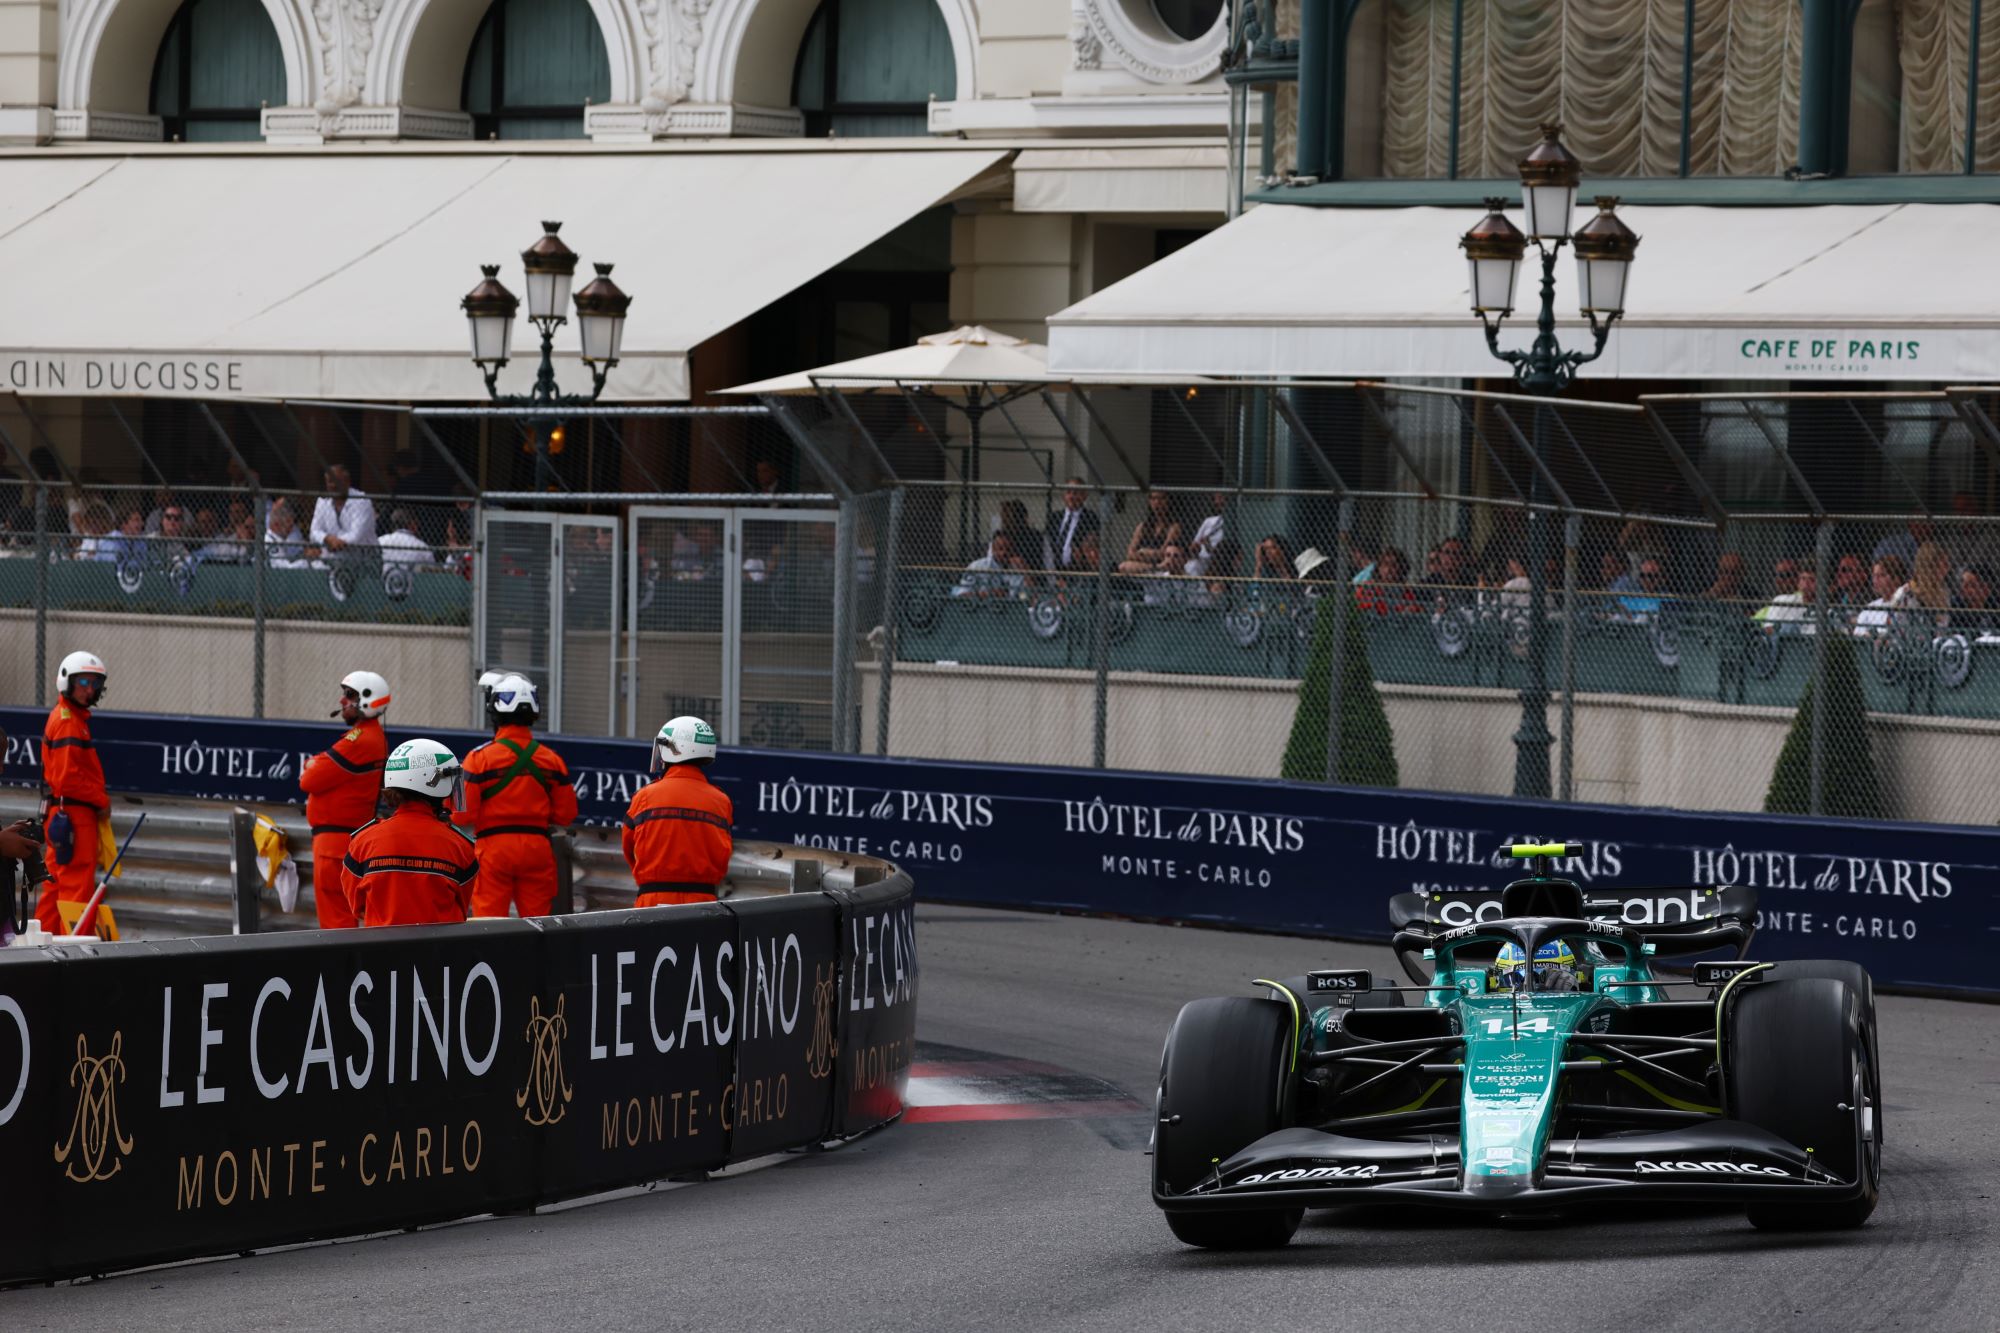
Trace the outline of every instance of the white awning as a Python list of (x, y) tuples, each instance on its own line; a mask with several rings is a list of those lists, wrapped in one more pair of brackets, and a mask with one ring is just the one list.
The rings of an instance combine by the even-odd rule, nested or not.
[[(159, 149), (115, 155), (42, 149), (0, 156), (0, 392), (62, 396), (108, 394), (330, 398), (391, 401), (484, 399), (458, 301), (478, 280), (478, 263), (501, 263), (501, 280), (522, 296), (519, 255), (552, 216), (585, 263), (615, 262), (617, 283), (633, 297), (621, 362), (608, 381), (606, 400), (671, 400), (689, 397), (688, 352), (949, 196), (1007, 158), (1007, 150), (854, 150), (817, 145), (729, 150), (272, 152)], [(525, 393), (534, 375), (540, 342), (523, 317), (501, 389)], [(571, 392), (588, 387), (572, 327), (559, 333), (559, 381)]]
[(1227, 148), (1137, 144), (1117, 147), (1024, 149), (1014, 163), (1014, 211), (1107, 214), (1198, 214), (1214, 217), (1222, 213), (1226, 195), (1228, 155)]
[[(1629, 287), (1628, 314), (1586, 376), (1650, 379), (1985, 381), (2000, 378), (2000, 250), (1993, 245), (2000, 205), (1900, 205), (1744, 208), (1634, 206), (1619, 213), (1642, 238)], [(1094, 376), (1203, 374), (1264, 377), (1481, 377), (1502, 373), (1469, 309), (1466, 266), (1456, 242), (1478, 215), (1465, 209), (1263, 206), (1050, 319), (1051, 373)], [(1532, 338), (1540, 272), (1531, 249), (1501, 346), (1525, 347)], [(1565, 252), (1556, 275), (1563, 346), (1587, 349), (1589, 335), (1576, 314), (1574, 265)]]

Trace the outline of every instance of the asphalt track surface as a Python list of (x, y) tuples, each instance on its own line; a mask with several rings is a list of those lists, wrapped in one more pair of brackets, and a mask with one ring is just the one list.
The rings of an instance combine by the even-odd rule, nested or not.
[[(1860, 1231), (1799, 1236), (1757, 1233), (1737, 1213), (1681, 1210), (1635, 1218), (1599, 1214), (1528, 1226), (1400, 1209), (1313, 1213), (1289, 1249), (1266, 1254), (1207, 1254), (1176, 1243), (1147, 1197), (1146, 1112), (1067, 1118), (901, 1124), (827, 1155), (789, 1156), (737, 1175), (545, 1212), (159, 1269), (78, 1284), (0, 1292), (0, 1329), (467, 1329), (589, 1333), (617, 1329), (785, 1330), (1014, 1329), (1476, 1329), (1480, 1330), (1853, 1329), (1990, 1330), (2000, 1326), (2000, 1116), (2000, 1009), (1886, 996), (1879, 1001), (1888, 1127), (1882, 1206)], [(920, 908), (920, 1060), (985, 1056), (1038, 1061), (1108, 1082), (1149, 1103), (1164, 1032), (1183, 999), (1246, 991), (1245, 979), (1327, 965), (1389, 968), (1386, 950), (1276, 937), (937, 906)]]

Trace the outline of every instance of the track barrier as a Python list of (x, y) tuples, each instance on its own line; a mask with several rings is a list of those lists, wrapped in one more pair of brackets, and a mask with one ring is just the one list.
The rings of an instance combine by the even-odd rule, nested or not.
[(665, 1178), (683, 1178), (782, 1150), (809, 1147), (881, 1126), (900, 1114), (913, 1045), (918, 979), (910, 876), (889, 866), (866, 887), (732, 900), (721, 904), (431, 927), (60, 946), (0, 951), (0, 1159), (7, 1163), (7, 1207), (0, 1210), (0, 1283), (42, 1280), (511, 1210)]
[[(894, 759), (732, 748), (712, 776), (735, 803), (737, 835), (893, 860), (940, 899), (997, 906), (1081, 911), (1368, 940), (1388, 938), (1384, 903), (1389, 892), (1499, 888), (1517, 873), (1505, 849), (1515, 841), (1584, 841), (1588, 854), (1558, 867), (1587, 888), (1736, 883), (1756, 889), (1762, 910), (1755, 951), (1761, 958), (1837, 957), (1861, 962), (1883, 987), (2000, 996), (1985, 944), (2000, 921), (2000, 832), (1989, 828), (1607, 806), (1251, 780)], [(277, 804), (296, 801), (298, 767), (330, 739), (327, 726), (132, 715), (105, 710), (92, 723), (113, 789)], [(583, 823), (614, 824), (648, 773), (646, 741), (557, 738), (576, 780)], [(31, 782), (39, 764), (40, 713), (0, 708), (9, 739), (7, 781)], [(484, 735), (444, 732), (438, 738), (462, 747)]]

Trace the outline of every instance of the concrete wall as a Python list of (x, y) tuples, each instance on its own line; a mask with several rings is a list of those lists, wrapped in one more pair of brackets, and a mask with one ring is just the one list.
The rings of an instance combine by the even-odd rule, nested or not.
[(0, 144), (35, 144), (47, 142), (53, 131), (53, 109), (56, 100), (59, 42), (59, 12), (56, 0), (0, 0)]
[[(322, 624), (275, 620), (266, 623), (266, 717), (322, 720), (338, 704), (338, 678), (356, 668), (377, 671), (388, 680), (394, 698), (389, 716), (397, 729), (466, 726), (471, 718), (470, 634), (464, 629)], [(55, 667), (68, 652), (85, 648), (103, 658), (110, 669), (108, 706), (126, 711), (250, 716), (254, 665), (252, 622), (201, 618), (55, 612), (48, 617), (47, 672), (40, 698), (53, 702)], [(10, 702), (35, 701), (33, 612), (0, 610), (0, 673)]]
[[(1790, 710), (1732, 706), (1662, 697), (1579, 695), (1575, 715), (1575, 793), (1578, 800), (1695, 809), (1758, 810), (1791, 722)], [(1024, 671), (1002, 668), (898, 663), (892, 678), (889, 753), (904, 757), (1085, 766), (1092, 760), (1094, 679), (1090, 671)], [(1296, 681), (1112, 673), (1107, 698), (1107, 762), (1110, 768), (1276, 778), (1295, 712)], [(1402, 787), (1505, 796), (1512, 788), (1519, 704), (1512, 690), (1451, 690), (1387, 685), (1379, 687), (1395, 739)], [(1946, 823), (2000, 823), (2000, 784), (1991, 780), (1993, 757), (2000, 752), (2000, 723), (1874, 714), (1869, 742), (1894, 817)], [(872, 746), (879, 695), (877, 665), (864, 662), (862, 672), (863, 745)], [(1551, 706), (1547, 725), (1557, 732), (1561, 707)]]

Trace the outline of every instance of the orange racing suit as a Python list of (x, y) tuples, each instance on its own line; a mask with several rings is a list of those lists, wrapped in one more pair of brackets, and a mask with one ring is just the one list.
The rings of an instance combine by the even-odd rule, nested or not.
[(503, 917), (516, 905), (522, 917), (549, 915), (557, 889), (557, 870), (549, 826), (567, 827), (577, 819), (578, 803), (565, 762), (552, 750), (536, 741), (526, 725), (501, 725), (493, 741), (474, 750), (464, 761), (465, 809), (453, 816), (455, 824), (473, 831), (477, 839), (478, 886), (472, 901), (472, 915)]
[(362, 718), (327, 750), (311, 759), (300, 775), (300, 788), (307, 793), (306, 816), (311, 829), (314, 873), (313, 885), (316, 908), (321, 928), (343, 928), (358, 925), (358, 914), (346, 900), (341, 869), (352, 833), (374, 818), (382, 787), (382, 775), (388, 749), (379, 718)]
[(726, 877), (732, 848), (733, 806), (728, 797), (711, 784), (700, 768), (691, 763), (675, 765), (637, 793), (629, 806), (620, 842), (639, 888), (636, 906), (646, 907), (715, 901), (718, 882)]
[[(108, 817), (109, 799), (103, 771), (92, 739), (89, 724), (89, 710), (66, 699), (59, 699), (49, 714), (43, 736), (43, 779), (49, 798), (44, 828), (44, 858), (49, 878), (38, 901), (36, 915), (45, 930), (56, 935), (65, 931), (57, 905), (59, 901), (86, 902), (94, 894), (99, 855), (98, 821)], [(67, 864), (56, 859), (62, 854), (47, 829), (60, 812), (71, 826)]]

